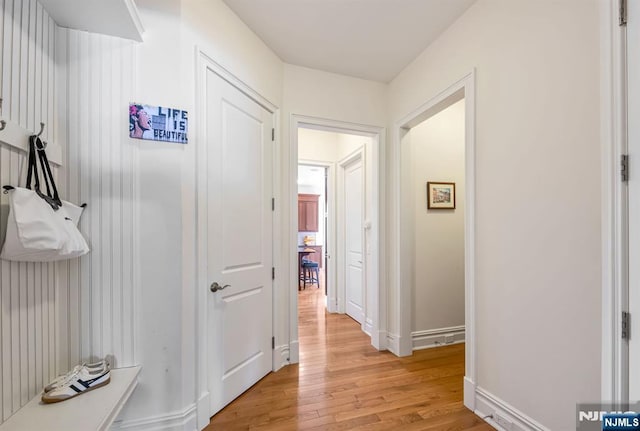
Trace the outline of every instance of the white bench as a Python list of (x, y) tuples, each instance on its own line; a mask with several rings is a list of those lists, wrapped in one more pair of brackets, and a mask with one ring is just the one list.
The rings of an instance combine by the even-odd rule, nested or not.
[(0, 431), (14, 431), (37, 430), (58, 431), (81, 430), (85, 431), (96, 430), (108, 430), (133, 391), (137, 385), (140, 366), (111, 370), (111, 380), (109, 384), (62, 402), (51, 404), (45, 404), (41, 402), (39, 394), (1, 425)]

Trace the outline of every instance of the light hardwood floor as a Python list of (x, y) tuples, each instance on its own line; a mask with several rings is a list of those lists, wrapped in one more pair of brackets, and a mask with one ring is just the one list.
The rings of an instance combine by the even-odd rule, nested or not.
[(324, 306), (323, 288), (308, 287), (299, 293), (299, 322), (300, 364), (288, 366), (268, 375), (212, 418), (207, 431), (264, 430), (284, 431), (293, 430), (403, 430), (464, 430), (483, 431), (494, 429), (463, 406), (464, 344), (417, 351), (412, 357), (399, 358), (388, 352), (379, 352), (370, 346), (369, 338), (361, 332), (359, 325), (347, 316), (326, 313)]

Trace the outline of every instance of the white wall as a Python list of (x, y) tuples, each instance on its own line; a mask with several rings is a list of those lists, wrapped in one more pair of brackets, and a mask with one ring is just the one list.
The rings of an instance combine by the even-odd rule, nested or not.
[(387, 105), (387, 85), (382, 83), (344, 76), (288, 64), (284, 64), (284, 118), (288, 118), (290, 114), (296, 114), (370, 125), (384, 125), (386, 121)]
[[(19, 263), (0, 260), (0, 423), (7, 419), (41, 390), (60, 371), (57, 355), (66, 353), (67, 345), (58, 335), (56, 322), (61, 317), (57, 306), (69, 298), (65, 283), (56, 284), (61, 269), (54, 263)], [(35, 0), (0, 2), (0, 96), (3, 100), (1, 117), (30, 130), (38, 131), (40, 120), (46, 123), (44, 134), (45, 140), (54, 140), (56, 126), (55, 87), (55, 23)], [(0, 144), (0, 185), (24, 185), (26, 178), (26, 154), (5, 144)], [(0, 192), (0, 243), (4, 238), (9, 207), (8, 196)]]
[[(137, 4), (146, 30), (144, 43), (138, 45), (138, 90), (135, 96), (141, 102), (189, 110), (189, 145), (182, 145), (138, 142), (140, 150), (141, 259), (140, 274), (141, 283), (140, 360), (144, 367), (141, 383), (121, 416), (126, 421), (152, 417), (167, 422), (179, 419), (207, 388), (206, 378), (195, 381), (196, 366), (206, 371), (206, 364), (199, 364), (196, 359), (196, 321), (186, 317), (196, 315), (199, 289), (207, 286), (195, 286), (195, 180), (197, 124), (195, 69), (197, 47), (277, 106), (281, 106), (282, 90), (282, 62), (219, 0), (138, 0)], [(277, 339), (287, 338), (285, 330), (275, 327)]]
[[(196, 46), (276, 105), (282, 104), (282, 63), (221, 1), (189, 0), (137, 0), (137, 4), (146, 30), (144, 42), (136, 45), (131, 54), (119, 53), (130, 43), (95, 35), (63, 30), (59, 35), (70, 48), (60, 58), (60, 72), (76, 78), (62, 94), (69, 107), (69, 157), (77, 158), (68, 171), (70, 191), (92, 201), (103, 222), (89, 221), (87, 226), (94, 251), (81, 271), (83, 303), (92, 309), (86, 334), (78, 334), (77, 351), (99, 354), (112, 350), (117, 352), (123, 341), (127, 350), (121, 351), (122, 366), (133, 362), (143, 364), (140, 383), (118, 419), (117, 428), (138, 425), (196, 427), (194, 405), (207, 389), (206, 379), (196, 380), (196, 370), (207, 367), (197, 360), (195, 319), (198, 291), (195, 281), (195, 149), (198, 114), (196, 110)], [(189, 110), (189, 145), (184, 145), (131, 140), (126, 137), (126, 104), (133, 101)], [(119, 215), (128, 216), (132, 204), (141, 222), (138, 231), (132, 233), (140, 242), (132, 262), (109, 261), (109, 256), (127, 257), (127, 220), (118, 220)], [(110, 332), (109, 321), (116, 315), (109, 298), (121, 299), (123, 308), (136, 317), (132, 323), (125, 314)], [(131, 269), (127, 264), (138, 268), (138, 284), (118, 286), (116, 282)], [(76, 110), (77, 100), (101, 108), (93, 115)], [(133, 196), (129, 195), (130, 168), (139, 176)], [(134, 335), (137, 339), (134, 353), (126, 344)], [(101, 157), (88, 165), (83, 163), (90, 156)], [(288, 339), (288, 332), (282, 329), (277, 338)], [(105, 69), (111, 72), (111, 80), (106, 79)]]
[(366, 153), (365, 156), (370, 161), (372, 148), (371, 149), (372, 140), (371, 138), (352, 134), (340, 133), (338, 136), (338, 140), (336, 150), (336, 160), (339, 161), (351, 155), (356, 151), (365, 146)]
[(136, 145), (128, 139), (128, 119), (122, 112), (135, 86), (135, 43), (123, 39), (58, 28), (56, 34), (56, 63), (66, 66), (58, 69), (56, 85), (56, 99), (58, 116), (57, 139), (64, 144), (65, 167), (60, 183), (63, 196), (73, 202), (88, 204), (78, 225), (87, 237), (92, 252), (80, 258), (60, 263), (62, 283), (67, 285), (69, 300), (60, 302), (60, 342), (69, 347), (60, 353), (61, 370), (69, 370), (76, 364), (111, 355), (114, 359), (113, 367), (131, 366), (136, 364), (135, 327), (135, 301), (139, 286), (137, 279), (137, 195), (138, 191)]
[(328, 162), (335, 162), (336, 158), (337, 149), (339, 134), (331, 132), (304, 128), (298, 129), (298, 161), (305, 161)]
[[(600, 398), (600, 169), (599, 30), (598, 0), (479, 0), (390, 84), (390, 115), (391, 125), (476, 68), (476, 275), (477, 385), (554, 431), (574, 429), (575, 403)], [(390, 317), (390, 326), (398, 325), (398, 315)], [(390, 300), (396, 297), (393, 287)]]
[[(461, 326), (465, 324), (464, 305), (464, 238), (465, 190), (464, 186), (465, 116), (465, 107), (463, 99), (411, 129), (407, 137), (409, 142), (412, 166), (406, 168), (411, 169), (414, 210), (414, 281), (412, 295), (412, 332), (416, 332)], [(450, 210), (427, 209), (427, 185), (428, 181), (454, 182), (456, 193), (456, 209)]]
[(344, 133), (337, 133), (314, 129), (300, 128), (298, 131), (298, 161), (309, 161), (334, 163), (344, 158), (363, 146), (371, 143), (371, 138)]

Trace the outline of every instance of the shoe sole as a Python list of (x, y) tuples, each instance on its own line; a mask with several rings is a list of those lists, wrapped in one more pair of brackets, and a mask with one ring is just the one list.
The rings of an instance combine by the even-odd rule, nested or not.
[(41, 401), (46, 404), (51, 404), (64, 401), (86, 393), (93, 390), (101, 387), (106, 385), (110, 383), (110, 376), (107, 380), (101, 383), (95, 385), (85, 390), (86, 391), (79, 392), (74, 395), (69, 396), (64, 398), (52, 398), (46, 399), (44, 395), (41, 400)]

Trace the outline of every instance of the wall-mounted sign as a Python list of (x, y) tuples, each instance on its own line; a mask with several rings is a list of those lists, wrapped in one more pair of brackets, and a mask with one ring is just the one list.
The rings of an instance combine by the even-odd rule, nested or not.
[(130, 103), (129, 110), (129, 130), (131, 138), (187, 144), (188, 118), (187, 111), (171, 108), (159, 107), (148, 105), (134, 103)]

